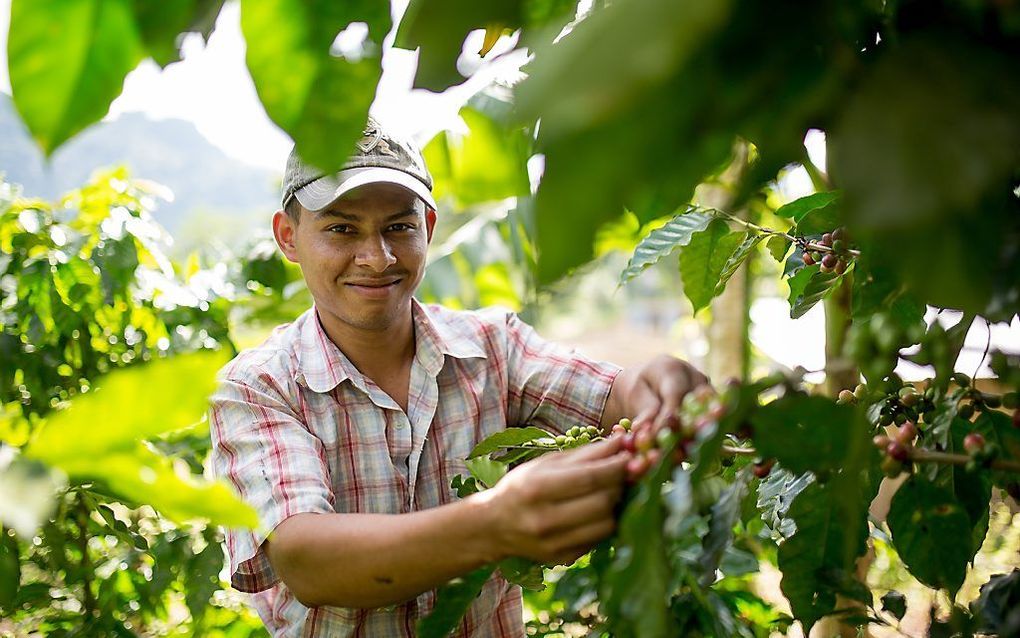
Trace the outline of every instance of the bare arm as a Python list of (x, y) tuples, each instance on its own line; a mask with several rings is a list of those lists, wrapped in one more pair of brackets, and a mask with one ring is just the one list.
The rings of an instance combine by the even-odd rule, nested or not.
[(616, 439), (567, 452), (550, 454), (514, 469), (493, 489), (444, 506), (407, 514), (298, 514), (280, 523), (265, 548), (275, 570), (302, 604), (368, 608), (400, 603), (480, 566), (510, 556), (522, 556), (547, 563), (570, 562), (614, 530), (613, 507), (620, 496), (628, 454), (622, 451)]

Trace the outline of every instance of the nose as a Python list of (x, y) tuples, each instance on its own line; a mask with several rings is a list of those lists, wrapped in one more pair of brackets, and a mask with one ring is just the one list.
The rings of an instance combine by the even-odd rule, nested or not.
[(355, 265), (368, 268), (378, 272), (383, 272), (397, 261), (391, 249), (383, 235), (378, 233), (367, 234), (363, 241), (359, 243), (355, 257)]

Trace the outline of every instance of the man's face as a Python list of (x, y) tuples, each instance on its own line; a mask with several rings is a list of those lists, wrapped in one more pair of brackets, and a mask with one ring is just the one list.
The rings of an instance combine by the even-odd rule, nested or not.
[(327, 330), (385, 331), (398, 322), (410, 319), (410, 299), (423, 277), (427, 250), (435, 220), (435, 213), (430, 210), (426, 213), (423, 203), (407, 189), (389, 184), (371, 184), (353, 191), (321, 211), (302, 210), (297, 225), (286, 213), (278, 212), (272, 221), (277, 241), (287, 258), (301, 266), (306, 282)]

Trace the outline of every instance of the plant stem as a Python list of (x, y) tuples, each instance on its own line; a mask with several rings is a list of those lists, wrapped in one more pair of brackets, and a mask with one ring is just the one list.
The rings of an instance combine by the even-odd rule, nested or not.
[[(785, 232), (760, 226), (760, 225), (739, 218), (719, 209), (707, 208), (704, 211), (740, 225), (757, 232), (775, 236), (780, 236), (800, 245), (806, 250), (812, 250), (825, 253), (831, 253), (835, 254), (834, 248), (817, 243), (808, 241), (802, 237), (795, 236)], [(853, 257), (860, 257), (861, 251), (854, 249), (847, 249), (845, 252)]]
[[(966, 455), (910, 448), (908, 452), (908, 460), (912, 462), (925, 463), (933, 463), (947, 465), (966, 465), (971, 459)], [(1012, 460), (1000, 459), (991, 460), (989, 467), (993, 469), (1020, 473), (1020, 462)], [(723, 445), (721, 449), (722, 453), (731, 456), (759, 456), (758, 451), (753, 448)]]

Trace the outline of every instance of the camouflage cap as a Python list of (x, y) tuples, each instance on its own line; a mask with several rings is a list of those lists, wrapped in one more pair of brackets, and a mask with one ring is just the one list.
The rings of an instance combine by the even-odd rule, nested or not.
[(288, 158), (284, 176), (282, 206), (286, 207), (291, 197), (296, 197), (303, 207), (311, 211), (321, 210), (351, 190), (372, 183), (389, 183), (399, 185), (411, 191), (435, 211), (436, 205), (431, 193), (433, 183), (420, 150), (409, 140), (401, 139), (384, 130), (375, 119), (370, 117), (361, 139), (357, 142), (355, 152), (336, 174), (325, 174), (321, 170), (303, 163), (293, 148)]

